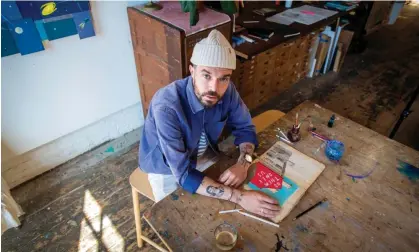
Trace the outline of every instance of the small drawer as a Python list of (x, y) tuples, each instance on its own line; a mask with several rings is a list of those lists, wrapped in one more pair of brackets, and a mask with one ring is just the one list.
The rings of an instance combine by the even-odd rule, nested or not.
[(244, 96), (243, 95), (242, 99), (244, 103), (248, 108), (250, 110), (254, 108), (255, 99), (253, 94), (250, 95)]
[(241, 82), (239, 91), (240, 95), (245, 96), (253, 94), (254, 88), (254, 81), (252, 80), (246, 80), (242, 82)]

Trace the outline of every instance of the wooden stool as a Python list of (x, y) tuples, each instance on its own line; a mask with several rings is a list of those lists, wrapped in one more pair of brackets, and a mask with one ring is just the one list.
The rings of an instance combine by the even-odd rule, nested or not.
[(139, 194), (141, 194), (154, 202), (155, 201), (151, 186), (148, 179), (148, 175), (140, 170), (139, 168), (136, 168), (134, 172), (130, 175), (129, 180), (132, 188), (132, 192), (134, 211), (136, 230), (137, 240), (137, 244), (140, 249), (143, 245), (143, 240), (145, 241), (160, 251), (164, 252), (169, 251), (171, 252), (172, 250), (160, 235), (151, 224), (146, 217), (143, 216), (143, 218), (149, 225), (160, 239), (167, 248), (168, 250), (163, 248), (142, 234), (141, 225), (141, 217), (140, 212), (141, 206), (140, 208)]
[[(148, 180), (148, 175), (137, 168), (130, 176), (129, 181), (131, 185), (132, 189), (132, 194), (133, 200), (135, 221), (137, 238), (137, 243), (140, 248), (143, 246), (143, 240), (147, 242), (154, 247), (160, 251), (168, 251), (172, 251), (168, 245), (147, 219), (146, 217), (142, 217), (149, 225), (164, 244), (168, 249), (167, 250), (155, 243), (147, 237), (142, 235), (141, 230), (141, 225), (140, 204), (138, 195), (141, 194), (146, 197), (155, 202), (155, 201), (151, 186)], [(286, 114), (278, 110), (269, 110), (251, 119), (256, 128), (256, 132), (258, 133), (262, 131)]]

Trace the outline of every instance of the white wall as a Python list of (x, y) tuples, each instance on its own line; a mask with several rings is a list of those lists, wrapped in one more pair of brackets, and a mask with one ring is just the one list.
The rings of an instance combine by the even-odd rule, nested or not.
[[(92, 2), (92, 12), (97, 36), (81, 40), (77, 35), (48, 42), (46, 50), (24, 56), (18, 54), (2, 58), (1, 94), (2, 116), (1, 124), (3, 150), (2, 155), (3, 161), (24, 153), (92, 124), (113, 114), (120, 112), (129, 107), (134, 108), (136, 113), (124, 117), (130, 127), (125, 127), (124, 131), (141, 126), (143, 122), (142, 110), (139, 104), (140, 97), (126, 9), (128, 2), (121, 1), (115, 2)], [(108, 135), (106, 131), (101, 135)]]

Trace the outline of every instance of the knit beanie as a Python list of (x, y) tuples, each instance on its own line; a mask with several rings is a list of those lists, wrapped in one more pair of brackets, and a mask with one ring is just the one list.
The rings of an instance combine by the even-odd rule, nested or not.
[(232, 69), (232, 70), (236, 69), (236, 56), (234, 50), (226, 38), (218, 31), (214, 29), (210, 33), (207, 38), (205, 38), (200, 41), (195, 45), (191, 59), (191, 63), (198, 66), (202, 66), (223, 68)]

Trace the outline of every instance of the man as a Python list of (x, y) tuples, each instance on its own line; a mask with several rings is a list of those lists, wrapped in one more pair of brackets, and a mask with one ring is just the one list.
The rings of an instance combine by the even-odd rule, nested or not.
[[(191, 59), (192, 64), (189, 68), (191, 76), (174, 82), (159, 90), (152, 99), (145, 122), (143, 135), (140, 144), (139, 158), (140, 168), (147, 173), (156, 202), (160, 200), (178, 188), (178, 184), (191, 193), (196, 193), (207, 196), (231, 201), (240, 205), (248, 211), (267, 217), (273, 217), (277, 215), (279, 208), (277, 201), (258, 191), (243, 191), (236, 189), (246, 178), (251, 159), (257, 140), (254, 126), (247, 108), (241, 99), (230, 79), (232, 72), (236, 67), (236, 57), (233, 49), (225, 37), (218, 30), (213, 30), (207, 37), (195, 45)], [(240, 156), (236, 164), (227, 170), (215, 181), (196, 169), (200, 158), (208, 152), (217, 152), (216, 143), (225, 125), (231, 129), (235, 139), (235, 144), (239, 146)]]

